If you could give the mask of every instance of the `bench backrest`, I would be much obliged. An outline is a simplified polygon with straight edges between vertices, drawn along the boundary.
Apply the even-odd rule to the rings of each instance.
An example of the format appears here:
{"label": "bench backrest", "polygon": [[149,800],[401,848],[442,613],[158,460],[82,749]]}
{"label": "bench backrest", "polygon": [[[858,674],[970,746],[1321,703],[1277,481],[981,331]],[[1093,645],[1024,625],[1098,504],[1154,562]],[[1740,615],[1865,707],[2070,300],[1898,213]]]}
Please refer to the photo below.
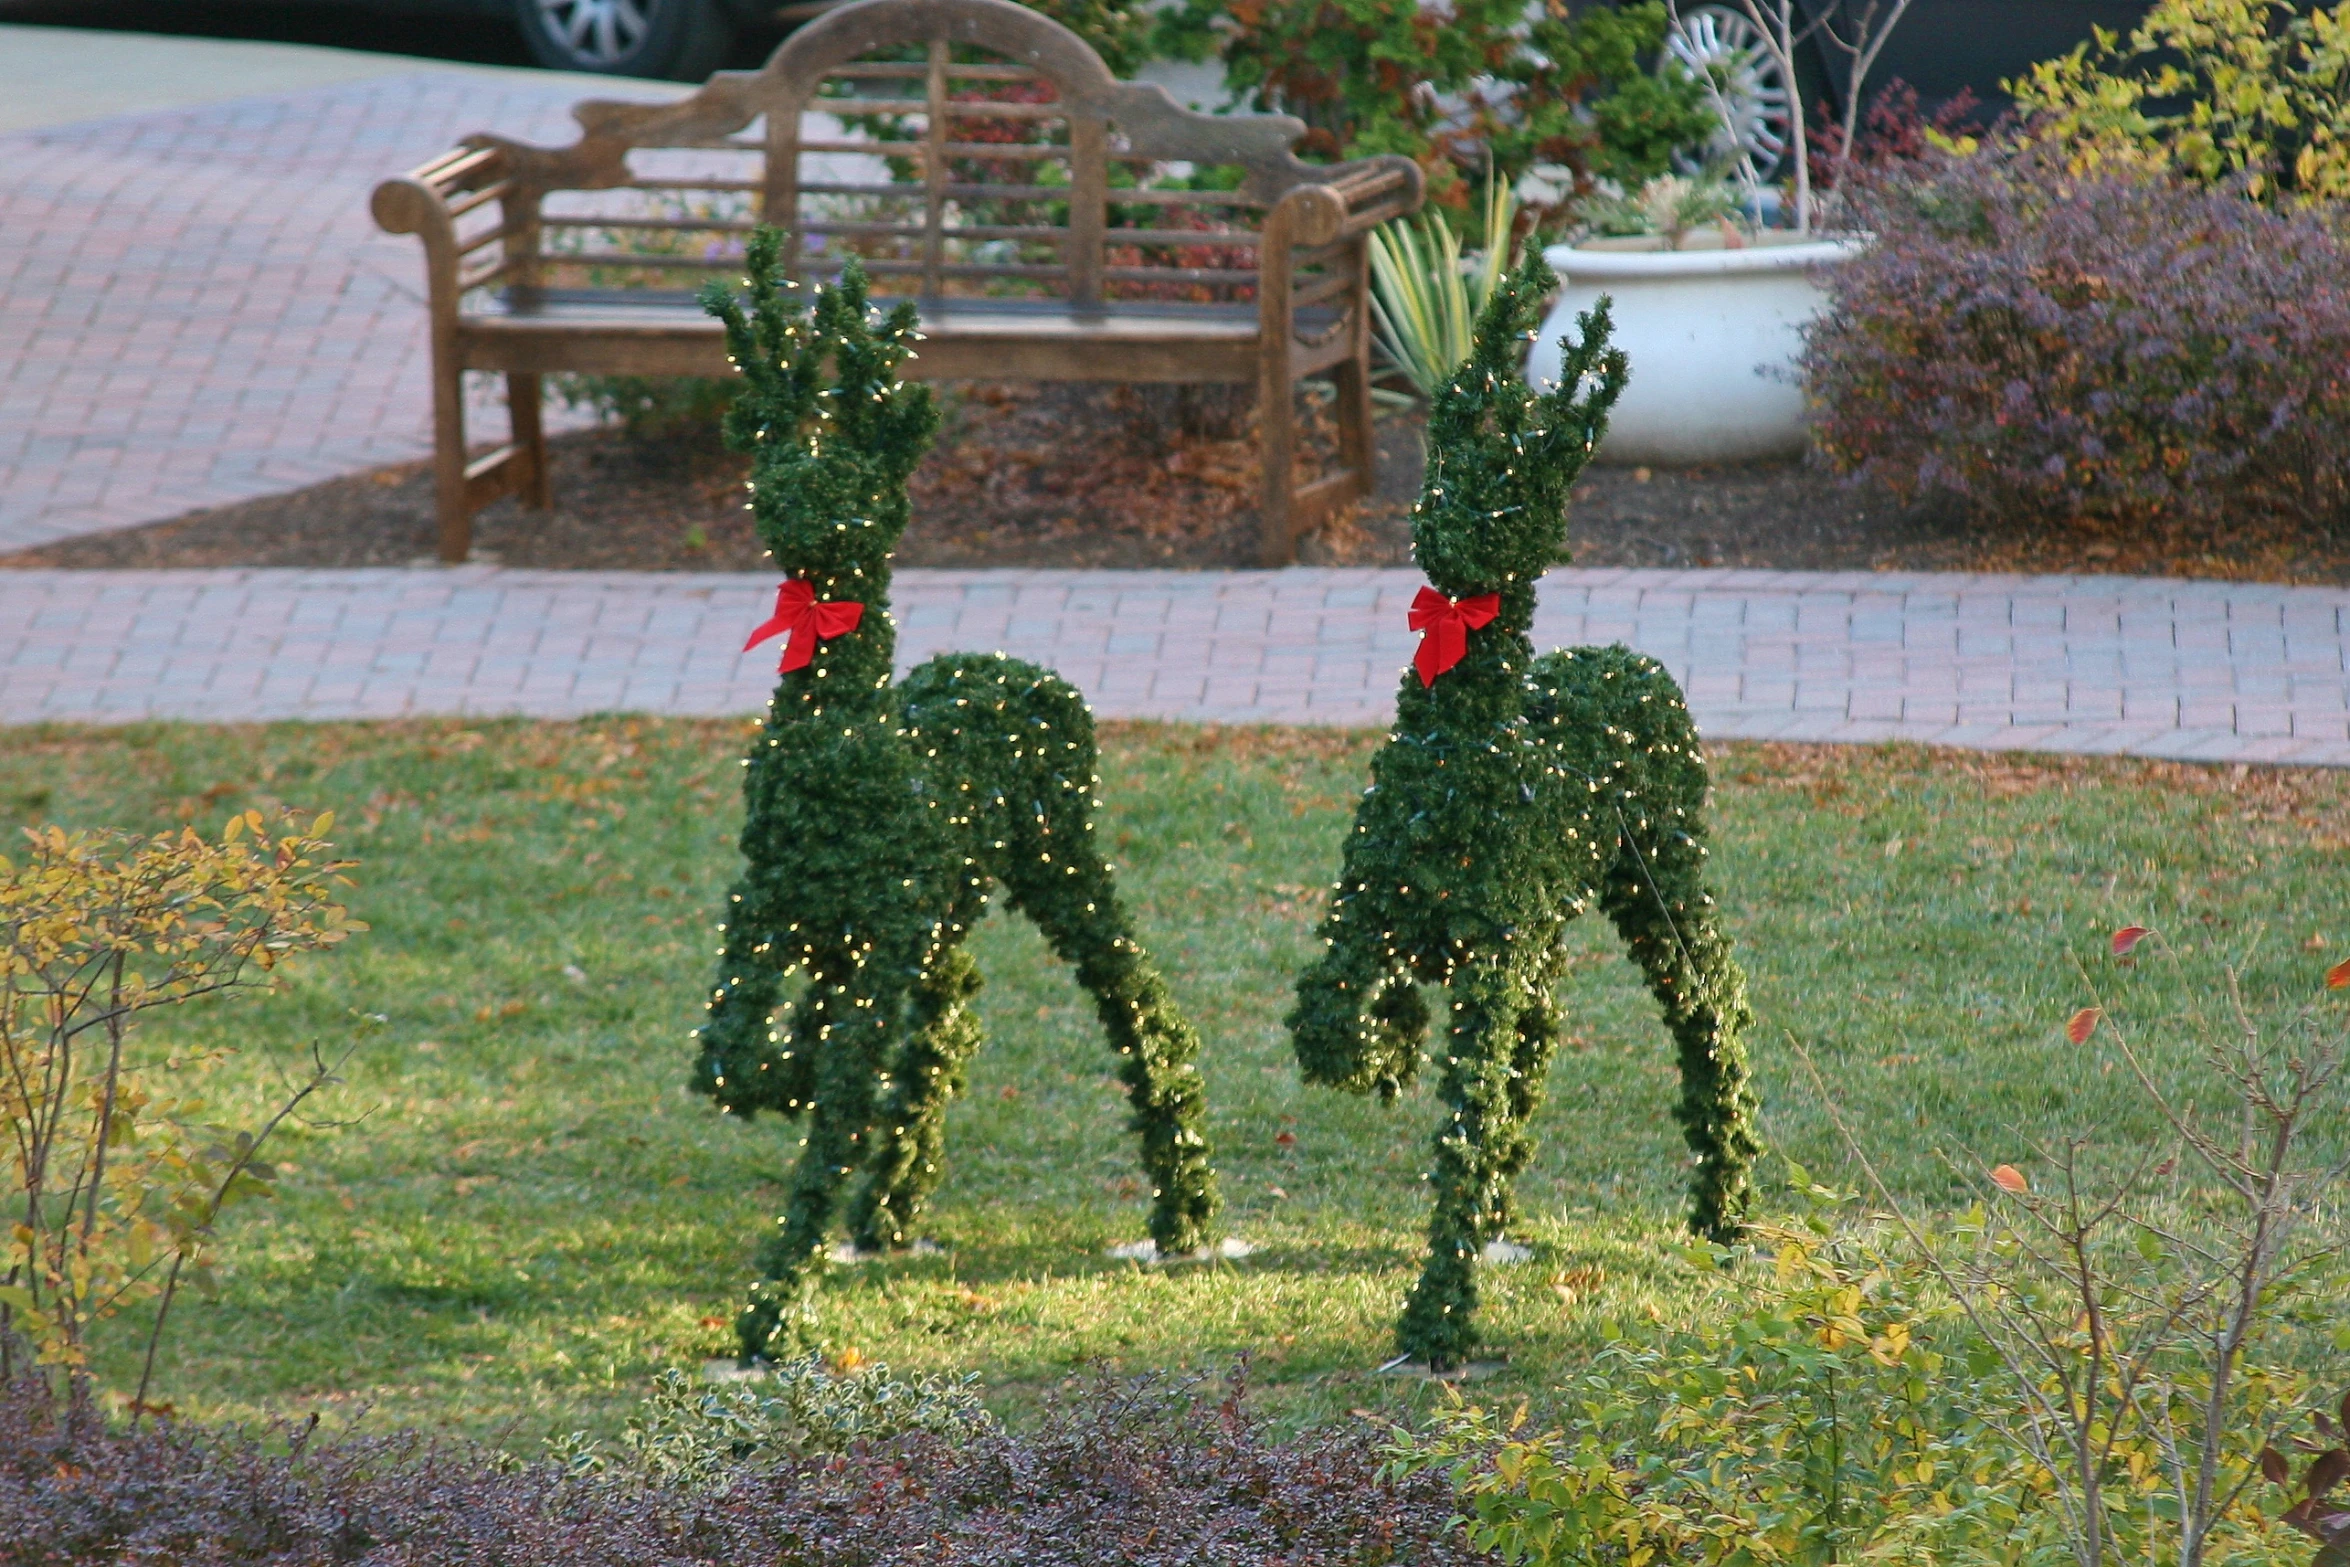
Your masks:
{"label": "bench backrest", "polygon": [[1418,179],[1401,179],[1389,160],[1335,167],[1305,164],[1290,153],[1305,127],[1291,116],[1204,115],[1177,106],[1158,85],[1119,82],[1074,32],[1009,0],[858,0],[798,29],[759,71],[721,73],[688,97],[660,106],[589,100],[575,107],[581,140],[554,150],[487,135],[468,139],[499,184],[501,255],[470,279],[540,287],[683,287],[734,271],[751,228],[770,220],[789,233],[788,265],[799,278],[833,273],[846,253],[859,254],[881,293],[934,298],[965,295],[1051,297],[1084,306],[1142,299],[1237,302],[1253,297],[1269,212],[1282,243],[1308,246],[1277,269],[1293,287],[1343,251],[1329,187],[1349,181],[1392,184],[1398,211],[1417,204]]}

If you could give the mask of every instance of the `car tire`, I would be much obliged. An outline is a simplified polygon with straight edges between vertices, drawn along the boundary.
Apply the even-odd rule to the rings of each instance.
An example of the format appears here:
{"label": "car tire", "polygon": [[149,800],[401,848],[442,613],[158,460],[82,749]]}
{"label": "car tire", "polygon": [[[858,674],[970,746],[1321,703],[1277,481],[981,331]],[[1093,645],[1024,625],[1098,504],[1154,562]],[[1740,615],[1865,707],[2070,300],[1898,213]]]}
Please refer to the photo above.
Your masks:
{"label": "car tire", "polygon": [[531,54],[542,66],[558,70],[696,82],[704,81],[724,62],[734,41],[734,27],[717,0],[514,0],[516,20]]}
{"label": "car tire", "polygon": [[1739,3],[1703,3],[1681,7],[1679,28],[1668,36],[1660,67],[1692,75],[1711,66],[1726,73],[1730,113],[1738,125],[1735,140],[1724,134],[1697,163],[1742,162],[1751,177],[1767,182],[1787,173],[1795,103],[1820,104],[1825,84],[1807,46],[1798,46],[1796,83],[1762,45],[1762,33]]}

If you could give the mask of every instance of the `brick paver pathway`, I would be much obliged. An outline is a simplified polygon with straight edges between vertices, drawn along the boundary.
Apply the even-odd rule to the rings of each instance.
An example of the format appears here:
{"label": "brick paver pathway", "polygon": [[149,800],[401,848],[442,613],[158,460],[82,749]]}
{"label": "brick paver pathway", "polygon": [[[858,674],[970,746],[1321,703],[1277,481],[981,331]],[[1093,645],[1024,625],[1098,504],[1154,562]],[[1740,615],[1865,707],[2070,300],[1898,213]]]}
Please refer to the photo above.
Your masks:
{"label": "brick paver pathway", "polygon": [[[1536,639],[1543,645],[1627,641],[1671,666],[1709,739],[1904,740],[1976,747],[2350,765],[2350,591],[2244,584],[1952,575],[1562,570],[1546,581]],[[763,707],[772,683],[773,647],[738,655],[741,636],[771,608],[772,578],[731,575],[530,572],[474,567],[445,571],[0,572],[0,721],[385,717],[416,714],[751,713]],[[1301,569],[1277,573],[899,571],[896,607],[906,663],[950,649],[1002,650],[1058,668],[1106,715],[1230,722],[1383,723],[1413,642],[1404,615],[1419,578],[1404,571]]]}
{"label": "brick paver pathway", "polygon": [[[0,551],[290,489],[429,451],[429,397],[420,251],[413,237],[380,234],[366,211],[371,187],[484,127],[537,139],[569,140],[579,84],[426,70],[329,87],[0,136]],[[663,95],[658,84],[615,82],[610,97]]]}

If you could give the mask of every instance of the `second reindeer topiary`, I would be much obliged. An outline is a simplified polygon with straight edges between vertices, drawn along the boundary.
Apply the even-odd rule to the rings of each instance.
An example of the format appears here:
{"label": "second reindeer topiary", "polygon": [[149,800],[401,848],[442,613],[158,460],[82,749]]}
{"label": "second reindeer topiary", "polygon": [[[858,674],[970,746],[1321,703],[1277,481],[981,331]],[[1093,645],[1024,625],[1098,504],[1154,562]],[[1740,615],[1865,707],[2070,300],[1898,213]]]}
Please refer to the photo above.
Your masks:
{"label": "second reindeer topiary", "polygon": [[780,1350],[803,1319],[844,1193],[849,1237],[860,1250],[900,1246],[941,1173],[942,1117],[981,1035],[968,1006],[982,980],[962,944],[998,888],[1077,972],[1115,1049],[1154,1194],[1149,1232],[1161,1256],[1197,1251],[1217,1202],[1205,1139],[1196,1039],[1136,939],[1092,836],[1097,754],[1091,716],[1078,692],[1049,671],[999,655],[942,655],[892,684],[891,552],[908,519],[907,482],[937,426],[928,389],[898,379],[917,332],[911,304],[875,322],[856,262],[807,309],[777,276],[777,235],[763,230],[748,248],[748,308],[721,287],[705,291],[744,381],[725,424],[729,444],[752,455],[752,506],[762,539],[785,575],[774,614],[750,639],[782,638],[779,685],[745,764],[744,870],[729,899],[718,975],[701,1028],[694,1086],[732,1114],[805,1116],[808,1130],[777,1231],[761,1249],[759,1281],[736,1325],[746,1357]]}
{"label": "second reindeer topiary", "polygon": [[1411,610],[1423,641],[1400,689],[1397,718],[1358,810],[1322,934],[1328,950],[1301,979],[1289,1027],[1307,1081],[1393,1097],[1417,1074],[1431,1019],[1418,985],[1449,986],[1452,1015],[1436,1053],[1445,1118],[1436,1135],[1430,1251],[1397,1328],[1397,1348],[1438,1371],[1462,1365],[1478,1346],[1476,1267],[1512,1221],[1512,1184],[1535,1149],[1529,1130],[1559,1032],[1564,924],[1595,907],[1606,912],[1647,976],[1678,1046],[1682,1097],[1675,1113],[1695,1158],[1691,1228],[1721,1240],[1739,1231],[1758,1147],[1743,1039],[1751,1014],[1704,878],[1706,766],[1681,694],[1662,666],[1619,645],[1535,654],[1530,638],[1539,577],[1564,557],[1566,498],[1628,376],[1623,354],[1607,346],[1607,309],[1582,317],[1557,390],[1536,394],[1519,374],[1518,356],[1556,279],[1537,256],[1497,287],[1482,313],[1471,358],[1436,396],[1430,413],[1428,477],[1414,515],[1414,555],[1429,579]]}

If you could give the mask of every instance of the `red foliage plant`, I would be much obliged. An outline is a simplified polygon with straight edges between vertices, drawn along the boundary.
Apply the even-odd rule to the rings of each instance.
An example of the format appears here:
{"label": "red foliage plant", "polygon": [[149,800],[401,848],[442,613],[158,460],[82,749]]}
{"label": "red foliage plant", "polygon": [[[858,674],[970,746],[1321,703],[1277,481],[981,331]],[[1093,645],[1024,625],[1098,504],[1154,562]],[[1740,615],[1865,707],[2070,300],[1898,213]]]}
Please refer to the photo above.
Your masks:
{"label": "red foliage plant", "polygon": [[1878,234],[1876,245],[1836,270],[1829,309],[1810,330],[1801,365],[1814,403],[1815,453],[1836,471],[1878,479],[1906,498],[1939,491],[2016,523],[2202,516],[2245,505],[2320,524],[2339,518],[2348,498],[2339,453],[2350,441],[2350,245],[2319,214],[2274,212],[2234,192],[2139,175],[2077,175],[2043,152],[1993,149],[1851,181],[1860,224]]}
{"label": "red foliage plant", "polygon": [[1452,1525],[1455,1500],[1445,1475],[1381,1480],[1378,1433],[1363,1427],[1276,1442],[1246,1412],[1237,1376],[1218,1398],[1156,1383],[1097,1383],[1051,1415],[1041,1430],[958,1442],[906,1436],[834,1457],[743,1468],[718,1489],[663,1488],[638,1478],[582,1477],[412,1435],[322,1438],[311,1426],[258,1435],[160,1423],[131,1434],[71,1422],[28,1384],[0,1396],[0,1564],[19,1567],[165,1560],[184,1567],[431,1564],[440,1567],[644,1567],[765,1562],[801,1567],[870,1567],[906,1561],[960,1567],[1462,1567],[1481,1558]]}
{"label": "red foliage plant", "polygon": [[[1927,115],[1915,88],[1898,78],[1888,81],[1865,110],[1856,132],[1849,167],[1857,173],[1925,164],[1935,154],[1934,136],[1953,140],[1965,134],[1982,106],[1971,88],[1964,88]],[[1815,105],[1806,149],[1814,189],[1827,192],[1835,187],[1844,130],[1831,104],[1823,100]]]}

